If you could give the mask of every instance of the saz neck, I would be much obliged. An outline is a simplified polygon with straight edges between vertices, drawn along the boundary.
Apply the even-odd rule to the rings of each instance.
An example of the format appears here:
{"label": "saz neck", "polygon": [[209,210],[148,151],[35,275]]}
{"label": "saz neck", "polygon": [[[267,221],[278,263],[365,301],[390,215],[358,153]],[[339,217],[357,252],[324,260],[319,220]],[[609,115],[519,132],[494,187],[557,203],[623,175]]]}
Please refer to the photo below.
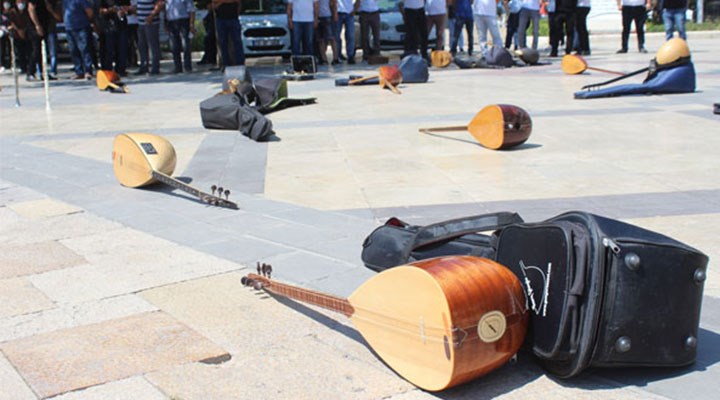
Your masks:
{"label": "saz neck", "polygon": [[216,206],[224,207],[232,209],[239,209],[237,204],[228,200],[201,191],[187,184],[161,172],[154,170],[152,172],[152,177],[156,180],[163,183],[192,195],[198,198],[205,203]]}
{"label": "saz neck", "polygon": [[337,312],[349,317],[354,314],[354,309],[347,299],[342,298],[319,292],[290,285],[282,283],[254,274],[249,274],[248,278],[254,281],[262,283],[262,289],[268,292],[295,300],[305,303],[310,304]]}

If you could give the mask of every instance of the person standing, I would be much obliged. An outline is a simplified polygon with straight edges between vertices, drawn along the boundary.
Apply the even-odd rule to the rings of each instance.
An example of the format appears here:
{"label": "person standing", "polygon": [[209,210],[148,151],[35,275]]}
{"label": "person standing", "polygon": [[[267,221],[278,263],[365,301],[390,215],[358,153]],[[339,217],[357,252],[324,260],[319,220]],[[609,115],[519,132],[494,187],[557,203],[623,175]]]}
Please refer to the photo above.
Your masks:
{"label": "person standing", "polygon": [[345,34],[346,57],[348,61],[348,64],[355,64],[355,37],[354,18],[355,12],[353,0],[337,0],[337,21],[335,27],[335,40],[338,48],[339,58],[343,60],[341,41],[341,33],[344,26]]}
{"label": "person standing", "polygon": [[447,7],[447,0],[427,0],[426,10],[427,26],[427,33],[431,32],[432,28],[435,27],[436,33],[436,37],[435,50],[444,50],[444,35],[447,23],[447,16],[448,12]]}
{"label": "person standing", "polygon": [[[28,7],[28,11],[31,19],[35,27],[35,31],[41,41],[45,41],[48,58],[50,63],[50,67],[48,73],[48,80],[57,80],[57,38],[56,23],[62,20],[60,13],[55,0],[29,0]],[[39,59],[35,60],[39,67],[43,64],[41,60],[42,55],[38,52]],[[41,68],[37,67],[37,73],[42,76]]]}
{"label": "person standing", "polygon": [[497,18],[497,4],[498,0],[475,0],[473,4],[474,16],[474,20],[478,34],[478,42],[480,43],[481,47],[487,45],[487,32],[490,31],[493,46],[502,46],[503,44],[502,38],[498,27]]}
{"label": "person standing", "polygon": [[473,19],[472,0],[454,0],[455,4],[454,14],[455,16],[455,20],[453,30],[453,35],[451,43],[451,54],[455,56],[462,33],[463,25],[465,28],[468,39],[468,55],[472,55],[473,51],[474,20]]}
{"label": "person standing", "polygon": [[[361,41],[361,45],[363,52],[362,60],[367,62],[369,55],[380,54],[380,18],[379,7],[376,0],[357,0],[355,3],[355,10],[359,17]],[[369,36],[371,30],[372,32],[373,41],[370,45]]]}
{"label": "person standing", "polygon": [[580,55],[589,55],[591,54],[589,42],[589,35],[587,27],[587,17],[591,9],[591,0],[578,0],[576,11],[576,31],[578,39],[578,46],[577,50]]}
{"label": "person standing", "polygon": [[644,28],[647,10],[651,9],[652,5],[652,0],[617,0],[617,5],[622,15],[622,25],[623,27],[621,41],[621,48],[615,53],[627,53],[628,49],[628,43],[631,30],[631,25],[634,20],[637,35],[638,49],[639,53],[648,53],[644,46],[645,39],[644,36]]}
{"label": "person standing", "polygon": [[406,34],[404,42],[404,52],[402,56],[413,55],[420,53],[423,59],[429,61],[428,50],[428,25],[425,13],[425,0],[402,0],[399,4],[406,29]]}
{"label": "person standing", "polygon": [[195,33],[195,8],[193,0],[165,0],[165,17],[166,30],[170,33],[171,47],[174,65],[174,73],[183,73],[183,65],[186,72],[192,72],[191,42],[190,35]]}
{"label": "person standing", "polygon": [[338,52],[338,47],[334,30],[338,19],[337,10],[337,4],[336,0],[319,0],[319,19],[316,31],[316,36],[318,45],[320,64],[328,64],[326,52],[327,45],[330,44],[333,55],[332,65],[340,64]]}
{"label": "person standing", "polygon": [[688,0],[663,0],[662,11],[662,16],[664,25],[666,40],[672,39],[674,35],[674,31],[677,30],[679,37],[684,40],[687,40],[686,33],[686,13],[688,4]]}
{"label": "person standing", "polygon": [[215,65],[217,62],[217,48],[214,12],[212,3],[209,3],[206,15],[204,16],[202,21],[205,33],[203,41],[203,48],[204,52],[202,58],[197,64],[200,65]]}
{"label": "person standing", "polygon": [[89,80],[93,78],[93,64],[92,57],[90,53],[88,32],[91,25],[94,15],[91,5],[87,0],[63,0],[63,21],[65,26],[68,43],[73,62],[75,75],[74,79],[87,79]]}
{"label": "person standing", "polygon": [[551,34],[550,33],[551,56],[557,58],[559,44],[563,37],[563,31],[565,34],[565,54],[572,54],[575,31],[575,13],[577,0],[551,0],[554,4],[555,8],[552,19],[550,28]]}
{"label": "person standing", "polygon": [[537,50],[539,34],[540,6],[540,0],[521,0],[522,2],[519,18],[518,30],[519,34],[518,37],[519,47],[523,48],[527,47],[527,42],[526,38],[527,34],[527,29],[530,21],[532,21],[533,27],[533,37],[532,48]]}
{"label": "person standing", "polygon": [[508,17],[506,24],[505,48],[509,49],[512,44],[514,44],[514,50],[518,50],[518,35],[519,15],[521,7],[521,0],[505,0],[505,6]]}
{"label": "person standing", "polygon": [[127,65],[133,67],[133,68],[138,66],[139,59],[138,54],[138,29],[137,6],[137,0],[130,0],[130,4],[127,15],[128,37],[128,52]]}
{"label": "person standing", "polygon": [[292,52],[293,56],[304,55],[313,55],[313,43],[314,31],[318,24],[319,18],[319,0],[288,0],[287,10],[288,20],[288,25],[292,33]]}
{"label": "person standing", "polygon": [[103,70],[113,70],[121,76],[126,76],[127,58],[128,53],[129,33],[127,16],[130,9],[130,4],[129,0],[101,0],[99,10],[101,25],[101,29],[104,39],[103,54],[101,54],[101,65]]}
{"label": "person standing", "polygon": [[[159,68],[160,62],[159,25],[160,20],[159,16],[164,4],[162,0],[137,0],[138,34],[138,44],[140,55],[140,67],[136,75],[148,74],[148,68],[150,75],[158,75],[160,72]],[[152,58],[150,61],[148,50],[150,51]]]}
{"label": "person standing", "polygon": [[[245,65],[245,58],[242,40],[242,32],[238,17],[239,15],[241,4],[240,0],[212,0],[212,5],[215,10],[215,26],[221,51],[222,63],[222,71],[226,66],[241,65]],[[231,60],[229,49],[229,41],[232,41],[234,53]]]}

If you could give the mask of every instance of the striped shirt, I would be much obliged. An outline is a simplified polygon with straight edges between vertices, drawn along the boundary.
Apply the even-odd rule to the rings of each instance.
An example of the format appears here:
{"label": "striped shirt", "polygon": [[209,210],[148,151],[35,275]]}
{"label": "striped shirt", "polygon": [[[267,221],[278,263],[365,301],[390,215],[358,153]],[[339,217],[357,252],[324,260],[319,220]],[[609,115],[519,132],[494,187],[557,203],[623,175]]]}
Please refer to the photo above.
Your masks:
{"label": "striped shirt", "polygon": [[[157,0],[137,0],[137,16],[139,24],[145,24],[148,17],[151,14],[155,7]],[[152,22],[154,24],[159,24],[159,19],[157,14]]]}

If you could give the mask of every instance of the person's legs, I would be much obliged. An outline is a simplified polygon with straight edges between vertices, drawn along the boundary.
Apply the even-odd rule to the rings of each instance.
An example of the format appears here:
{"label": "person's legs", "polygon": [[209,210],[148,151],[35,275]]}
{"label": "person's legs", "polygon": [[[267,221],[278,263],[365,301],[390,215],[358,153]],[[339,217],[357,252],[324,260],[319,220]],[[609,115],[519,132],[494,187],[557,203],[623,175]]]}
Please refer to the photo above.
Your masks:
{"label": "person's legs", "polygon": [[475,14],[474,16],[476,29],[478,34],[478,41],[482,47],[487,44],[487,29],[488,31],[487,22],[485,16]]}
{"label": "person's legs", "polygon": [[369,22],[373,37],[372,48],[371,50],[372,54],[379,54],[380,50],[380,12],[375,12],[370,15]]}
{"label": "person's legs", "polygon": [[167,22],[169,33],[171,45],[171,50],[173,59],[174,67],[174,72],[177,73],[182,72],[181,49],[181,40],[180,29],[179,24],[180,20],[171,20]]}
{"label": "person's legs", "polygon": [[539,27],[540,15],[538,10],[532,10],[530,14],[531,19],[533,24],[533,39],[532,48],[537,50],[538,46],[539,32]]}
{"label": "person's legs", "polygon": [[526,48],[526,43],[527,29],[530,17],[530,10],[524,8],[519,11],[518,34],[518,44],[520,48]]}
{"label": "person's legs", "polygon": [[636,28],[638,45],[638,50],[642,51],[644,48],[645,39],[644,32],[644,27],[646,19],[646,11],[645,7],[641,6],[637,7],[636,14],[634,19]]}
{"label": "person's legs", "polygon": [[473,54],[473,50],[474,36],[473,38],[474,30],[474,22],[472,18],[468,18],[470,19],[465,20],[465,27],[468,40],[468,55],[472,55]]}
{"label": "person's legs", "polygon": [[566,38],[565,49],[565,54],[571,54],[573,50],[573,47],[575,35],[575,12],[571,10],[565,12],[565,19],[564,17]]}
{"label": "person's legs", "polygon": [[125,75],[126,73],[128,55],[129,39],[129,30],[127,25],[119,27],[117,39],[116,52],[115,71],[121,75]]}
{"label": "person's legs", "polygon": [[517,31],[518,21],[519,17],[519,13],[510,13],[507,20],[506,25],[505,48],[509,49],[511,47],[513,38]]}
{"label": "person's legs", "polygon": [[301,23],[295,23],[296,25],[300,24],[301,28],[302,54],[308,56],[312,56],[314,53],[313,48],[313,41],[314,31],[312,22],[303,22]]}
{"label": "person's legs", "polygon": [[686,14],[685,9],[676,10],[674,17],[674,22],[678,32],[679,37],[684,40],[687,40],[686,31]]}
{"label": "person's legs", "polygon": [[[415,16],[416,20],[416,26],[418,29],[419,47],[420,55],[425,58],[428,58],[428,36],[427,19],[425,14],[424,9],[419,9]],[[378,17],[378,39],[379,37],[379,15]],[[378,41],[378,51],[379,49],[379,39]]]}
{"label": "person's legs", "polygon": [[620,51],[626,52],[628,48],[628,44],[630,32],[630,29],[632,21],[632,14],[628,7],[623,7],[621,12],[622,16],[622,26],[621,43],[621,47]]}
{"label": "person's legs", "polygon": [[57,36],[57,32],[55,28],[53,28],[48,30],[45,37],[49,62],[50,63],[49,70],[49,74],[53,76],[57,76],[57,45],[58,41]]}
{"label": "person's legs", "polygon": [[464,22],[461,18],[454,18],[453,21],[452,35],[450,45],[450,51],[452,55],[455,55],[457,51],[457,45],[460,37],[462,33],[462,29]]}
{"label": "person's legs", "polygon": [[239,20],[235,19],[230,21],[229,32],[230,30],[230,39],[232,40],[234,51],[235,63],[234,65],[245,65],[245,58],[243,45],[242,40],[242,33],[241,26]]}
{"label": "person's legs", "polygon": [[493,46],[502,46],[503,44],[502,38],[499,29],[498,25],[497,16],[493,15],[494,16],[489,16],[489,28],[493,42]]}
{"label": "person's legs", "polygon": [[360,13],[360,25],[361,43],[361,47],[363,51],[363,57],[362,55],[363,60],[367,60],[370,52],[369,37],[369,27],[370,29],[369,14],[367,13]]}
{"label": "person's legs", "polygon": [[[228,24],[227,20],[216,18],[215,22],[221,54],[221,63],[223,67],[230,65],[229,45],[228,40],[229,31]],[[293,38],[295,34],[293,31]]]}
{"label": "person's legs", "polygon": [[148,62],[149,58],[148,49],[148,25],[144,24],[139,24],[137,32],[138,34],[138,46],[140,62],[138,74],[146,74],[148,71]]}
{"label": "person's legs", "polygon": [[579,50],[581,54],[589,54],[589,34],[587,28],[587,17],[590,11],[590,7],[578,7],[576,11],[576,30],[578,34],[579,44]]}
{"label": "person's legs", "polygon": [[159,70],[161,54],[160,55],[159,32],[159,24],[153,24],[149,26],[149,46],[152,54],[151,63],[151,67],[150,74],[159,74]]}
{"label": "person's legs", "polygon": [[[354,59],[355,55],[355,39],[354,18],[351,14],[346,14],[343,22],[345,31],[346,53],[348,60]],[[339,47],[339,41],[338,44]]]}
{"label": "person's legs", "polygon": [[77,77],[83,75],[82,59],[77,39],[77,30],[67,30],[66,34],[68,45],[72,60],[73,64],[73,69]]}
{"label": "person's legs", "polygon": [[[291,40],[292,40],[291,46],[292,50],[291,51],[293,56],[297,56],[301,55],[301,28],[299,22],[293,22],[293,28],[291,32],[292,34]],[[222,44],[222,38],[221,41]]]}
{"label": "person's legs", "polygon": [[115,54],[117,40],[116,39],[116,32],[109,32],[104,34],[105,38],[103,49],[103,53],[101,59],[101,63],[102,69],[107,70],[113,70],[113,63],[115,59]]}

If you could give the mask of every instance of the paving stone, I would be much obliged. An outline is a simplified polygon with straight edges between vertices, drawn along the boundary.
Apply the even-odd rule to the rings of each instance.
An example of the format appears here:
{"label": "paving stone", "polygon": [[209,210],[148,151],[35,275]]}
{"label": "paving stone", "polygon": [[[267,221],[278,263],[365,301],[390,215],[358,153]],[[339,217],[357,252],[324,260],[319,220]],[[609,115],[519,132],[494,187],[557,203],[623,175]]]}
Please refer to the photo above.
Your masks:
{"label": "paving stone", "polygon": [[81,209],[71,205],[51,199],[42,199],[38,200],[11,204],[9,207],[22,216],[33,219],[38,219],[42,218],[75,213],[81,212]]}
{"label": "paving stone", "polygon": [[157,400],[166,400],[168,397],[145,379],[141,377],[133,377],[83,389],[52,397],[52,400],[124,400],[128,399]]}
{"label": "paving stone", "polygon": [[0,389],[0,400],[36,400],[37,398],[29,387],[25,383],[22,378],[1,352],[0,355]]}
{"label": "paving stone", "polygon": [[47,397],[152,371],[172,365],[226,357],[227,353],[221,348],[163,312],[154,312],[40,335],[1,344],[0,348],[34,391],[41,397]]}
{"label": "paving stone", "polygon": [[0,242],[0,278],[6,278],[29,275],[81,265],[86,262],[84,258],[78,254],[57,241],[48,241],[30,244],[13,244],[7,245]]}
{"label": "paving stone", "polygon": [[0,243],[11,245],[40,243],[43,242],[52,241],[110,231],[120,228],[121,225],[99,217],[85,213],[79,213],[35,220],[31,223],[26,223],[24,219],[20,219],[13,223],[0,225]]}
{"label": "paving stone", "polygon": [[4,342],[68,328],[92,324],[109,320],[158,310],[156,307],[137,296],[133,295],[118,296],[110,298],[78,304],[59,304],[54,308],[45,310],[31,314],[26,314],[0,319],[0,342]]}
{"label": "paving stone", "polygon": [[55,305],[28,281],[22,278],[15,278],[13,279],[0,279],[0,320],[7,317],[35,312],[53,307]]}

